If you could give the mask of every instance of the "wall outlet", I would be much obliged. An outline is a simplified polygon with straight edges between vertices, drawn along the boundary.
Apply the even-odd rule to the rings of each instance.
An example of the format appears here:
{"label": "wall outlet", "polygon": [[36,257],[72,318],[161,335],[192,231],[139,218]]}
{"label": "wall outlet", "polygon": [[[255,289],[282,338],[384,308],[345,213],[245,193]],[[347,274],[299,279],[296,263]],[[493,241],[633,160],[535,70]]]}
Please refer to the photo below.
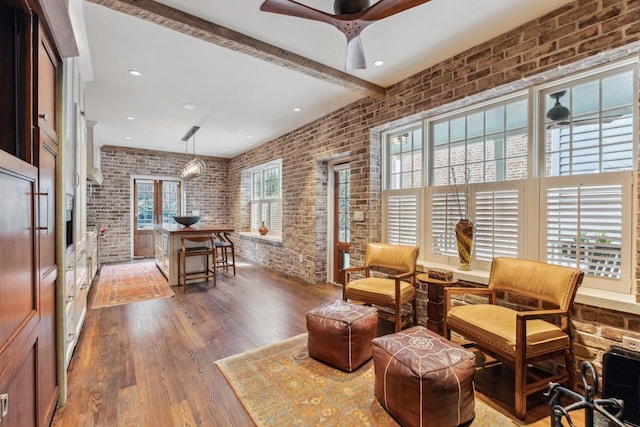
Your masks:
{"label": "wall outlet", "polygon": [[640,339],[636,339],[628,337],[623,336],[622,340],[622,344],[623,348],[635,351],[640,351]]}
{"label": "wall outlet", "polygon": [[299,262],[302,263],[303,261],[303,255],[301,254],[299,254]]}

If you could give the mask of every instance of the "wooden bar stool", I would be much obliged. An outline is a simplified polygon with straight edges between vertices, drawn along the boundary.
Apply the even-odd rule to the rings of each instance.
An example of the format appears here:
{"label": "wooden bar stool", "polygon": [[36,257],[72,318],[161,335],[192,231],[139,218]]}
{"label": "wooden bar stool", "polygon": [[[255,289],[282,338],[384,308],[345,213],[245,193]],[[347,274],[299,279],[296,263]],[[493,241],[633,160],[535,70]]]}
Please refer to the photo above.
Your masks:
{"label": "wooden bar stool", "polygon": [[[187,280],[194,280],[203,279],[207,281],[212,279],[214,288],[216,285],[216,257],[217,249],[212,235],[206,236],[186,236],[181,238],[181,243],[180,256],[178,268],[179,283],[182,284],[184,292],[186,291]],[[205,264],[206,268],[203,270],[188,272],[186,266],[188,257],[194,257],[196,256],[205,257]],[[199,243],[199,245],[186,245],[185,242]]]}
{"label": "wooden bar stool", "polygon": [[226,232],[216,233],[217,238],[215,241],[216,253],[220,250],[220,255],[219,257],[216,255],[216,261],[217,267],[223,267],[227,272],[229,267],[233,267],[233,275],[236,276],[235,261],[235,252],[234,245],[230,238],[230,233]]}

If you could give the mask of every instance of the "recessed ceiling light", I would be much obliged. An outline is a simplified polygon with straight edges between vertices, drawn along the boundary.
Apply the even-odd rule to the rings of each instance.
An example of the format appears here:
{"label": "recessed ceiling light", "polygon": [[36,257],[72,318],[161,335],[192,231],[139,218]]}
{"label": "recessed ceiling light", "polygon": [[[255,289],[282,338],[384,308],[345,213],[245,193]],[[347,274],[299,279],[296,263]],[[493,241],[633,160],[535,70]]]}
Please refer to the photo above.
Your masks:
{"label": "recessed ceiling light", "polygon": [[129,120],[134,120],[136,119],[132,116],[126,116],[126,119]]}
{"label": "recessed ceiling light", "polygon": [[301,111],[301,109],[296,107],[296,108],[293,109],[293,111],[297,112]]}
{"label": "recessed ceiling light", "polygon": [[124,139],[126,140],[130,140],[133,138],[130,136],[125,136]]}
{"label": "recessed ceiling light", "polygon": [[252,138],[252,135],[248,135],[247,138]]}
{"label": "recessed ceiling light", "polygon": [[195,104],[191,103],[184,103],[183,105],[182,103],[182,108],[189,111],[193,111],[199,108],[199,106]]}
{"label": "recessed ceiling light", "polygon": [[131,69],[131,70],[128,71],[129,74],[133,76],[141,76],[141,73],[139,71]]}
{"label": "recessed ceiling light", "polygon": [[375,60],[373,63],[374,66],[382,66],[384,63],[384,61],[382,60]]}

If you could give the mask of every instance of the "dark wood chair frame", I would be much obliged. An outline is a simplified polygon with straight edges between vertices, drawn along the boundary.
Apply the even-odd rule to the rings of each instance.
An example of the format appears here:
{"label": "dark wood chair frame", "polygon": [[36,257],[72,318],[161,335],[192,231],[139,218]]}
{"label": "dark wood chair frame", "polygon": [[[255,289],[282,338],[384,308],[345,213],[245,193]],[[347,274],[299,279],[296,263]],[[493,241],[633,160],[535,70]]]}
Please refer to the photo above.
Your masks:
{"label": "dark wood chair frame", "polygon": [[[217,284],[216,279],[216,255],[217,251],[213,235],[207,236],[185,236],[181,238],[181,244],[178,271],[179,283],[181,283],[185,293],[188,280],[212,280],[215,288]],[[186,273],[186,261],[188,257],[193,257],[196,256],[206,256],[206,269],[204,270]],[[195,246],[189,247],[185,245],[185,241],[205,244],[202,246]]]}

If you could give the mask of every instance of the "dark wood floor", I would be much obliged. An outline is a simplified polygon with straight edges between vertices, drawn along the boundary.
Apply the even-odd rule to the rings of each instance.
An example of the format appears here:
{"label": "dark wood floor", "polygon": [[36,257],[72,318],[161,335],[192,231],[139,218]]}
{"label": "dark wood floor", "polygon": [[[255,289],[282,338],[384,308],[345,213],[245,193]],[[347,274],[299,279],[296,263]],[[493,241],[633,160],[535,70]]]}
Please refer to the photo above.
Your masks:
{"label": "dark wood floor", "polygon": [[[308,285],[266,268],[247,262],[240,262],[236,277],[220,277],[216,288],[206,285],[191,285],[186,294],[179,288],[174,288],[176,297],[107,308],[89,309],[83,331],[71,363],[68,375],[68,400],[66,405],[57,409],[52,426],[251,426],[252,422],[224,378],[214,364],[216,360],[306,332],[305,313],[312,308],[341,298],[341,289],[334,285]],[[494,373],[480,372],[476,380],[478,397],[507,415],[513,402],[509,389],[513,377],[508,368],[504,367]],[[530,405],[526,426],[549,426],[548,408],[544,399]],[[89,298],[91,306],[96,281]],[[388,326],[381,324],[381,331]]]}

